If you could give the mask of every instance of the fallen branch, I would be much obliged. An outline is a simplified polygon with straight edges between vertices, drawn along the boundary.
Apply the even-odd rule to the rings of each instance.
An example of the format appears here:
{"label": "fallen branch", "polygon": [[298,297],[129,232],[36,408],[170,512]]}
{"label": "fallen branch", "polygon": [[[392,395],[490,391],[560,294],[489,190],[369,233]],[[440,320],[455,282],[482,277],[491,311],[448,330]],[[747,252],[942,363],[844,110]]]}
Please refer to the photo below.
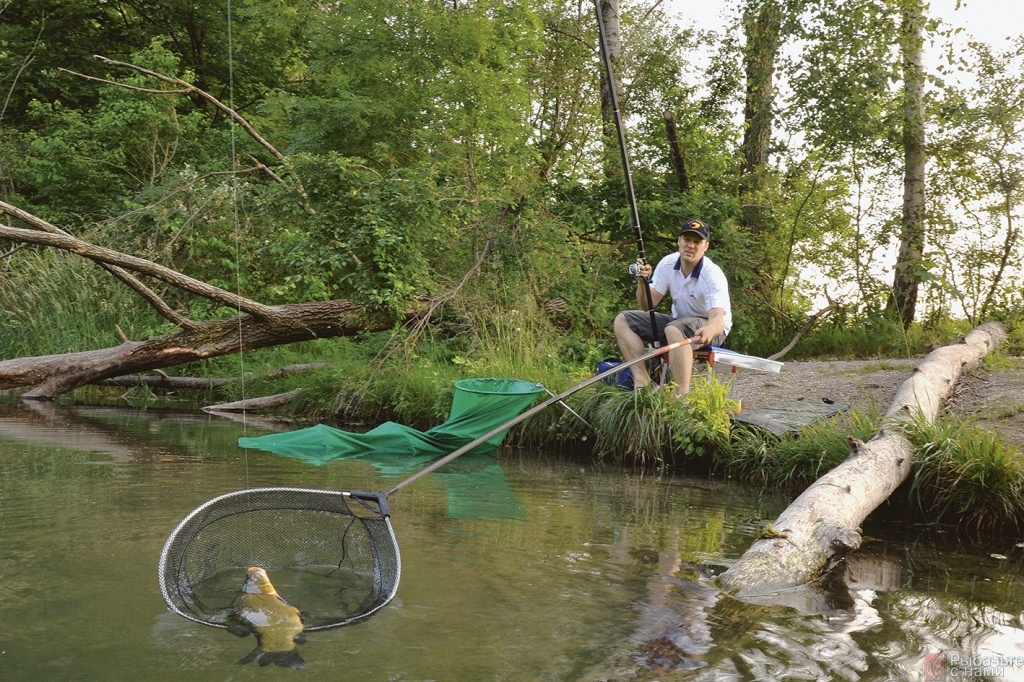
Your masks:
{"label": "fallen branch", "polygon": [[327,367],[327,363],[306,363],[288,365],[281,368],[257,375],[247,375],[239,377],[212,377],[208,378],[200,377],[193,377],[171,376],[158,370],[158,375],[133,375],[113,377],[96,382],[96,385],[113,386],[127,388],[138,387],[157,388],[171,390],[208,390],[222,387],[255,377],[266,378],[279,378],[299,372]]}
{"label": "fallen branch", "polygon": [[108,386],[123,388],[134,388],[138,387],[157,388],[167,390],[209,390],[226,386],[237,381],[238,379],[190,377],[177,377],[163,374],[155,375],[139,375],[121,376],[105,379],[95,382],[95,385]]}
{"label": "fallen branch", "polygon": [[[81,386],[112,378],[240,352],[309,340],[353,335],[370,331],[380,331],[393,327],[393,320],[348,301],[337,300],[267,307],[267,315],[262,317],[247,315],[202,323],[195,329],[155,337],[142,341],[129,341],[110,348],[55,355],[22,358],[0,361],[0,390],[28,386],[35,387],[20,396],[26,400],[49,400]],[[407,312],[407,318],[417,313],[418,309]]]}
{"label": "fallen branch", "polygon": [[301,389],[294,390],[282,393],[209,406],[200,408],[205,412],[250,412],[277,408],[287,404],[301,393]]}
{"label": "fallen branch", "polygon": [[850,455],[844,462],[814,482],[771,524],[772,531],[755,542],[736,563],[719,577],[720,585],[742,596],[755,596],[810,583],[826,573],[835,562],[861,545],[860,524],[908,477],[914,454],[912,446],[893,424],[914,415],[932,421],[964,369],[974,367],[1006,338],[1005,330],[998,323],[986,323],[967,334],[961,342],[940,348],[929,354],[898,389],[892,405],[886,415],[887,424],[867,444],[852,439]]}
{"label": "fallen branch", "polygon": [[770,360],[778,360],[791,350],[802,337],[821,319],[832,311],[835,306],[835,302],[830,298],[826,291],[826,298],[829,304],[809,317],[801,328],[785,347],[766,358]]}

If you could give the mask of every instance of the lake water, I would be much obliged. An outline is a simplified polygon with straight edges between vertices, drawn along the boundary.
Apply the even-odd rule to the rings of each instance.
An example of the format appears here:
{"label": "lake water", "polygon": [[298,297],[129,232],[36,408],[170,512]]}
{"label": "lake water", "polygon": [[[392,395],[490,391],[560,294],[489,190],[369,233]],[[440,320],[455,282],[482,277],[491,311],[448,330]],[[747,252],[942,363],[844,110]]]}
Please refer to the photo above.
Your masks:
{"label": "lake water", "polygon": [[542,452],[503,449],[495,456],[468,455],[394,494],[389,501],[403,564],[397,598],[379,612],[353,625],[310,633],[300,650],[307,666],[300,671],[237,663],[255,643],[172,614],[162,602],[156,564],[167,534],[192,509],[220,493],[251,487],[286,485],[344,490],[385,490],[411,473],[399,454],[319,466],[235,446],[237,437],[267,432],[258,426],[195,413],[0,403],[0,680],[234,680],[265,679],[506,681],[579,680],[952,680],[986,671],[995,679],[1024,679],[1024,587],[1021,550],[1012,540],[986,548],[962,548],[949,534],[875,524],[864,530],[872,538],[847,566],[838,588],[793,590],[764,605],[740,602],[718,591],[706,576],[744,551],[765,521],[773,519],[789,499],[724,481],[629,472]]}

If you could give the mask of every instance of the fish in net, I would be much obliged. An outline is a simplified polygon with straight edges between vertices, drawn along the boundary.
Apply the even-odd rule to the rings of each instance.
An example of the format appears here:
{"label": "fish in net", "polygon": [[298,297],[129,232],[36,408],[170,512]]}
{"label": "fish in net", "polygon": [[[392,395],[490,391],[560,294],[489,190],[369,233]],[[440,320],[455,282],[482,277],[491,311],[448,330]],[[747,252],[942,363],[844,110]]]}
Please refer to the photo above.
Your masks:
{"label": "fish in net", "polygon": [[401,571],[400,553],[382,493],[341,492],[282,487],[251,489],[229,493],[210,500],[183,519],[166,541],[160,560],[160,588],[167,605],[178,614],[200,623],[227,628],[232,602],[249,566],[261,566],[275,575],[275,584],[294,603],[301,604],[306,632],[340,626],[369,615],[388,603],[396,593]]}

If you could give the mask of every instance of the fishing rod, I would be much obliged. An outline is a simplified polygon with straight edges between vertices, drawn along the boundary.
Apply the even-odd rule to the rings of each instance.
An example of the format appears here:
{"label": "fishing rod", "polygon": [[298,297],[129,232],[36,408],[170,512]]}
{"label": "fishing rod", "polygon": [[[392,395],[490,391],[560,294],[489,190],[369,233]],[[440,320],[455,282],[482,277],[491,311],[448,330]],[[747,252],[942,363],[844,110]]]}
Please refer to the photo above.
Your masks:
{"label": "fishing rod", "polygon": [[[600,48],[617,133],[621,160],[626,185],[627,197],[631,213],[632,224],[636,239],[639,262],[646,263],[645,251],[626,144],[625,129],[619,107],[611,63],[608,50],[601,4],[603,0],[594,0],[597,20]],[[650,319],[654,348],[659,345],[654,305],[649,281],[637,273],[633,273],[643,280],[645,293]]]}

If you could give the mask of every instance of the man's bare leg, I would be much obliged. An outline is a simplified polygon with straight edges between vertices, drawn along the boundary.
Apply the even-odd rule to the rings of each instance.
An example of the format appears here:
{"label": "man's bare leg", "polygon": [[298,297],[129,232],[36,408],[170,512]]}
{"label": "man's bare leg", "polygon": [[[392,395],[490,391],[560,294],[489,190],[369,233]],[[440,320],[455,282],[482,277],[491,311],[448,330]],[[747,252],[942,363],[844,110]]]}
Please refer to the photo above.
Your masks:
{"label": "man's bare leg", "polygon": [[[677,383],[676,394],[680,396],[686,395],[690,389],[691,378],[693,363],[693,352],[692,347],[688,342],[681,346],[670,350],[668,358],[673,380]],[[688,340],[677,327],[668,326],[665,331],[667,341],[669,345]]]}
{"label": "man's bare leg", "polygon": [[[644,353],[644,343],[640,336],[629,327],[624,315],[620,313],[615,318],[613,328],[619,347],[625,361],[631,360],[640,356]],[[630,368],[633,378],[634,388],[641,388],[647,386],[651,380],[645,364],[641,362],[634,365]]]}

